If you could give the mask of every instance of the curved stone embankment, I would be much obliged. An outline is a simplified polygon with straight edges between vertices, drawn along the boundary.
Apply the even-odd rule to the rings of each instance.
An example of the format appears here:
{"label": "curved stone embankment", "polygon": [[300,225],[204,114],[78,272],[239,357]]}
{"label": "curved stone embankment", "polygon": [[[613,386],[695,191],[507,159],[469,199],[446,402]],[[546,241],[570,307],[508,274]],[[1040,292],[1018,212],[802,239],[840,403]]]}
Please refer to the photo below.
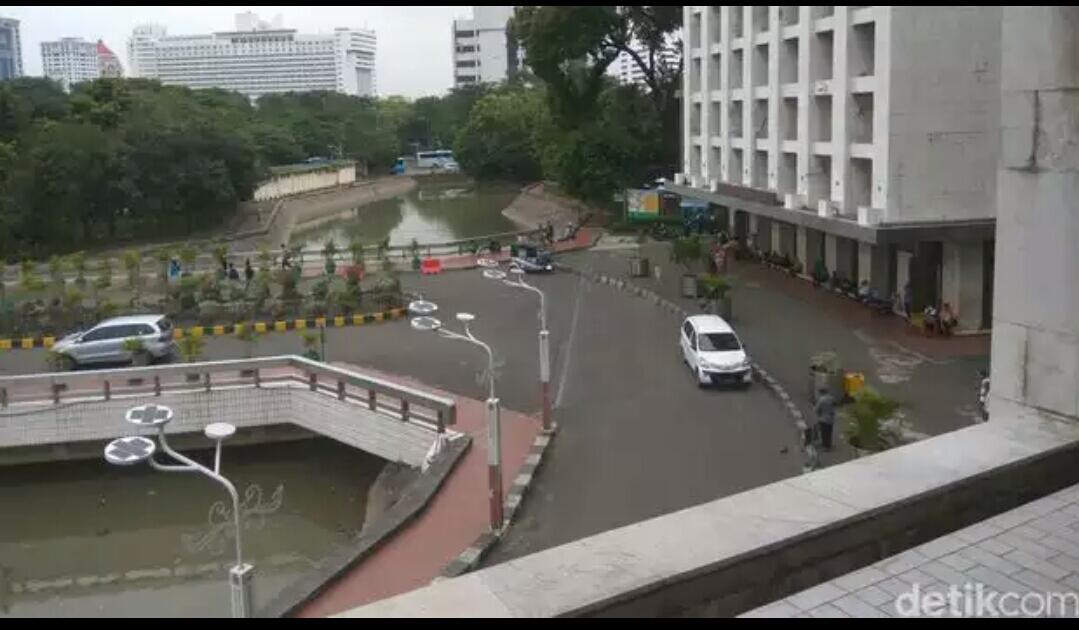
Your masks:
{"label": "curved stone embankment", "polygon": [[582,203],[547,191],[544,183],[539,183],[524,187],[520,193],[503,212],[504,215],[523,229],[533,229],[548,221],[552,221],[557,233],[562,232],[567,224],[577,222],[592,210]]}
{"label": "curved stone embankment", "polygon": [[354,208],[394,197],[409,192],[417,187],[416,179],[408,177],[386,177],[357,183],[347,187],[334,189],[285,199],[273,225],[269,226],[265,239],[269,244],[277,244],[286,242],[295,227],[329,218],[334,218]]}

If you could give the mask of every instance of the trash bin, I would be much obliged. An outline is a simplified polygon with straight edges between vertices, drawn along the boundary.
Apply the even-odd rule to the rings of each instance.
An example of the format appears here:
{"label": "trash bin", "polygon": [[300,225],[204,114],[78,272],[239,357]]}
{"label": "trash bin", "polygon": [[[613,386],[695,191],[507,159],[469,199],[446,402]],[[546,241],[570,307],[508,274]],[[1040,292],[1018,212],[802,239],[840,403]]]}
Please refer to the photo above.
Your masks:
{"label": "trash bin", "polygon": [[636,256],[630,258],[630,276],[638,278],[646,277],[650,276],[650,262],[648,258],[644,258]]}
{"label": "trash bin", "polygon": [[865,378],[864,374],[855,372],[849,372],[844,374],[843,384],[844,394],[848,397],[852,397],[856,394],[864,389],[865,385]]}
{"label": "trash bin", "polygon": [[696,276],[692,274],[684,274],[681,278],[681,296],[684,298],[696,299],[698,296],[698,280]]}

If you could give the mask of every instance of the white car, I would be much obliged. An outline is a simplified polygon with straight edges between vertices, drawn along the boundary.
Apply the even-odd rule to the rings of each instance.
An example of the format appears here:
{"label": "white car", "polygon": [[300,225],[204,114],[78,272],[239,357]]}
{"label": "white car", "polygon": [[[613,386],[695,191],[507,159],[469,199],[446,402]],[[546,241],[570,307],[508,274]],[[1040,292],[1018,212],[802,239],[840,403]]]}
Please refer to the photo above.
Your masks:
{"label": "white car", "polygon": [[108,319],[85,331],[72,334],[57,341],[51,350],[63,356],[68,368],[76,368],[83,365],[109,363],[124,363],[132,361],[132,353],[124,348],[124,342],[129,339],[138,339],[153,360],[167,359],[175,353],[176,345],[173,339],[173,327],[169,319],[162,314],[126,316]]}
{"label": "white car", "polygon": [[684,362],[692,369],[698,383],[702,387],[713,384],[730,383],[749,385],[752,381],[752,368],[744,347],[736,334],[729,324],[717,315],[694,315],[685,319],[680,330],[680,348]]}

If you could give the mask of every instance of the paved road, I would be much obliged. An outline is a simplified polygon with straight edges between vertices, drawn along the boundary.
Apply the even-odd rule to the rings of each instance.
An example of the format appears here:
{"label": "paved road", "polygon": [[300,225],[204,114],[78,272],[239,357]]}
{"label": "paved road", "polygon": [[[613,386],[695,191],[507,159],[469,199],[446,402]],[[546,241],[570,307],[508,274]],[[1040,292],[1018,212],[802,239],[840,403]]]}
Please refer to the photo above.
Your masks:
{"label": "paved road", "polygon": [[[610,287],[590,285],[567,273],[533,278],[548,293],[552,336],[553,384],[559,433],[514,526],[492,558],[496,560],[527,553],[797,474],[801,467],[794,429],[776,400],[759,384],[745,390],[699,390],[676,352],[678,318],[643,300],[629,297]],[[525,412],[539,411],[535,296],[491,282],[472,270],[433,277],[406,276],[406,285],[442,305],[447,322],[458,309],[476,313],[475,334],[492,344],[502,362],[497,391],[505,406]],[[327,358],[412,376],[443,389],[473,397],[483,397],[485,390],[478,379],[486,360],[475,347],[411,330],[403,321],[362,327],[328,330]],[[0,374],[44,370],[44,351],[19,351],[0,354]],[[301,352],[298,333],[266,335],[253,350],[258,356]],[[208,342],[205,359],[241,357],[252,350],[237,340],[221,337]]]}

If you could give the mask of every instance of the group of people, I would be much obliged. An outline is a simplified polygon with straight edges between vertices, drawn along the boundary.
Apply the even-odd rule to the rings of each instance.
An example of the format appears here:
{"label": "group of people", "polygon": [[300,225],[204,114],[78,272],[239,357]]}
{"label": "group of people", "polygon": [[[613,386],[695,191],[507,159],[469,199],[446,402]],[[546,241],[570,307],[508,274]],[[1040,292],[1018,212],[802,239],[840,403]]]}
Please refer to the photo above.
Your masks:
{"label": "group of people", "polygon": [[939,310],[930,304],[923,309],[923,324],[927,333],[949,336],[957,325],[958,320],[949,303],[945,302]]}
{"label": "group of people", "polygon": [[[218,276],[224,279],[235,282],[239,282],[241,279],[240,273],[232,262],[228,261],[226,257],[221,260],[221,270]],[[245,259],[243,276],[245,283],[245,290],[249,286],[255,275],[255,271],[252,266],[249,258]]]}

